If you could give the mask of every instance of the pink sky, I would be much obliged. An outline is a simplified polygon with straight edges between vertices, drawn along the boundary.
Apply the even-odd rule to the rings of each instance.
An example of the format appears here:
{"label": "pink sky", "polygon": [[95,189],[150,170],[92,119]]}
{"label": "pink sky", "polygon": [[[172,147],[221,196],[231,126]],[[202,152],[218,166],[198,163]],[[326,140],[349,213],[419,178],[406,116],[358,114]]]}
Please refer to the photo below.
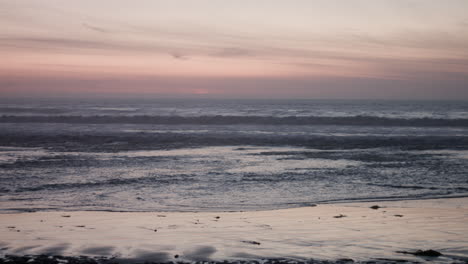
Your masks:
{"label": "pink sky", "polygon": [[241,0],[235,1],[207,0],[127,1],[119,0],[87,1],[33,0],[0,1],[0,95],[71,95],[82,94],[192,96],[235,97],[316,98],[448,99],[468,99],[468,0],[356,0],[352,1],[318,0]]}

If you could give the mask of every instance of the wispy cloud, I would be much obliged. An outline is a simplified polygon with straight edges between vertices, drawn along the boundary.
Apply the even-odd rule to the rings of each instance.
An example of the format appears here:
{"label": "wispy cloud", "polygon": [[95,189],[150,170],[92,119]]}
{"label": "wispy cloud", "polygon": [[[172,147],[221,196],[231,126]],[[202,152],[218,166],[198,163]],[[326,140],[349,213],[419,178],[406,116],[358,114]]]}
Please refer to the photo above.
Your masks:
{"label": "wispy cloud", "polygon": [[256,56],[256,53],[248,49],[240,48],[235,48],[229,47],[231,48],[222,48],[221,50],[213,52],[214,53],[209,54],[210,56],[219,57],[249,57]]}
{"label": "wispy cloud", "polygon": [[81,24],[86,28],[93,31],[101,33],[109,33],[110,31],[101,27],[96,26],[85,23]]}
{"label": "wispy cloud", "polygon": [[185,55],[178,52],[171,52],[169,53],[174,59],[181,60],[188,60],[189,58]]}
{"label": "wispy cloud", "polygon": [[[103,38],[87,38],[81,39],[66,37],[16,37],[2,36],[0,40],[0,49],[28,50],[45,51],[49,53],[89,54],[99,53],[126,54],[132,54],[136,56],[145,56],[145,54],[155,54],[168,55],[177,60],[197,60],[202,58],[237,59],[247,59],[267,63],[289,65],[309,71],[325,70],[330,73],[335,69],[336,74],[356,74],[360,76],[375,76],[407,79],[413,76],[419,76],[429,72],[451,72],[468,74],[468,54],[463,54],[463,49],[441,49],[439,44],[423,44],[426,48],[414,48],[414,44],[405,42],[401,39],[395,38],[394,42],[403,41],[396,47],[387,51],[384,44],[386,40],[378,41],[372,38],[354,36],[354,44],[346,44],[355,46],[364,45],[367,49],[350,50],[331,45],[336,41],[330,40],[330,44],[324,46],[312,44],[308,48],[300,41],[278,42],[281,46],[269,45],[262,42],[243,42],[242,47],[222,46],[230,43],[214,43],[197,39],[176,44],[171,41],[157,41],[150,39],[139,39],[132,41],[116,38],[111,39]],[[458,47],[462,42],[451,41],[458,43],[451,46]],[[321,42],[326,43],[322,37]],[[373,48],[367,48],[370,44]]]}
{"label": "wispy cloud", "polygon": [[[32,22],[24,30],[13,33],[0,30],[0,53],[5,52],[32,52],[52,54],[86,55],[91,56],[112,53],[113,56],[131,56],[145,60],[149,56],[157,54],[183,61],[202,61],[207,64],[223,60],[227,63],[234,60],[243,61],[247,65],[253,61],[261,63],[291,66],[291,71],[298,69],[303,72],[320,72],[324,70],[331,72],[335,70],[336,74],[355,74],[361,76],[378,76],[408,78],[430,72],[448,72],[468,74],[468,36],[464,27],[467,21],[461,20],[459,27],[443,29],[401,27],[394,31],[367,31],[360,28],[346,25],[328,32],[324,31],[318,32],[305,30],[294,32],[279,30],[262,31],[258,30],[242,30],[231,28],[227,25],[203,24],[157,20],[146,19],[129,21],[120,20],[116,21],[111,17],[87,17],[82,13],[77,21],[86,21],[78,25],[74,24],[70,31],[76,30],[77,34],[53,30],[38,30]],[[72,14],[68,11],[59,15]]]}
{"label": "wispy cloud", "polygon": [[15,48],[20,50],[24,49],[29,50],[41,50],[46,49],[46,50],[63,52],[63,50],[67,50],[70,52],[76,52],[83,53],[83,50],[101,50],[124,51],[132,51],[136,53],[141,52],[160,52],[167,53],[170,48],[153,42],[147,43],[124,41],[97,40],[60,37],[5,37],[0,37],[0,47],[7,48]]}

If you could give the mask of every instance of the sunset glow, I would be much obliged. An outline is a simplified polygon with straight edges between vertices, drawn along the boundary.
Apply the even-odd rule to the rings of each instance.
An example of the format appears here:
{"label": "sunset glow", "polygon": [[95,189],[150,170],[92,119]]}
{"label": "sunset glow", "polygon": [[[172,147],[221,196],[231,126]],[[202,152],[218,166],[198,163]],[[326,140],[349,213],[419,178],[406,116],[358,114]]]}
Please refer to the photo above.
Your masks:
{"label": "sunset glow", "polygon": [[392,98],[433,99],[468,98],[468,2],[463,0],[438,1],[434,0],[390,1],[379,0],[335,1],[217,1],[213,0],[189,1],[142,1],[137,4],[126,1],[14,1],[0,0],[0,93],[6,95],[91,93],[112,94],[121,93],[130,85],[133,93],[176,95],[205,94],[233,97],[261,97],[264,92],[276,97],[341,98],[383,98],[396,93]]}

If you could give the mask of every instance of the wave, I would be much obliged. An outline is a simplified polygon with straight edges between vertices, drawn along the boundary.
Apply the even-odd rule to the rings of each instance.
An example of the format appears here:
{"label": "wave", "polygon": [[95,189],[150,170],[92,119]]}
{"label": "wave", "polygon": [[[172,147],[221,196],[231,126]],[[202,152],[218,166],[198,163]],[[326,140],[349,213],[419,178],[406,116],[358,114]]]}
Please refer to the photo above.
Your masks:
{"label": "wave", "polygon": [[84,124],[158,124],[173,125],[186,124],[209,125],[234,125],[238,124],[259,125],[338,125],[361,126],[398,126],[421,127],[468,127],[468,119],[414,118],[409,119],[403,118],[392,118],[372,116],[329,117],[319,116],[288,116],[284,117],[266,116],[224,116],[218,115],[208,116],[150,116],[146,115],[124,116],[113,116],[109,115],[91,116],[70,115],[50,116],[22,116],[4,115],[0,117],[0,123],[61,123]]}
{"label": "wave", "polygon": [[31,107],[0,107],[0,113],[32,113],[32,114],[36,113],[49,114],[62,114],[67,112],[66,110],[58,108],[49,108],[37,107],[39,108]]}
{"label": "wave", "polygon": [[314,201],[311,202],[299,203],[296,204],[300,207],[306,207],[312,204],[333,204],[348,203],[371,202],[399,201],[416,200],[430,200],[435,199],[458,198],[463,198],[468,197],[468,192],[462,193],[458,193],[434,192],[430,193],[411,195],[405,195],[383,196],[363,197],[334,199]]}
{"label": "wave", "polygon": [[219,135],[215,134],[205,134],[201,135],[168,133],[146,134],[118,134],[96,135],[91,134],[69,135],[51,135],[35,134],[31,135],[16,133],[1,133],[0,140],[0,145],[16,147],[39,147],[59,151],[111,152],[122,151],[155,149],[170,149],[215,146],[294,146],[328,150],[333,149],[362,149],[392,147],[408,150],[419,150],[452,149],[463,150],[468,148],[468,136],[405,136],[393,137],[359,136],[340,137],[328,136],[288,136],[266,135],[240,135],[228,133]]}
{"label": "wave", "polygon": [[127,178],[119,178],[96,182],[65,183],[59,183],[45,184],[37,186],[27,187],[23,187],[17,188],[14,192],[18,193],[21,192],[50,191],[53,190],[64,190],[75,189],[90,188],[94,187],[122,185],[137,184],[152,184],[156,183],[159,185],[164,185],[185,183],[189,182],[194,181],[191,175],[180,174],[175,176],[173,175],[151,176],[147,177]]}
{"label": "wave", "polygon": [[383,184],[377,184],[369,183],[366,185],[388,188],[404,189],[421,190],[446,190],[461,192],[468,192],[468,188],[462,187],[436,187],[432,186],[412,185],[403,185]]}

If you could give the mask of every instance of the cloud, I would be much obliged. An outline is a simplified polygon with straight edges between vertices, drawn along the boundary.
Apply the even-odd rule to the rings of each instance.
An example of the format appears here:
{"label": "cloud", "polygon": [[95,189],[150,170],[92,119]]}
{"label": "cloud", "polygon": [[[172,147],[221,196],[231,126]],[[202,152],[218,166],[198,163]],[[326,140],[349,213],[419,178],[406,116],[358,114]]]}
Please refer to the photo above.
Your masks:
{"label": "cloud", "polygon": [[109,33],[110,31],[101,27],[99,27],[87,24],[88,23],[84,23],[81,25],[86,28],[93,31],[101,33]]}
{"label": "cloud", "polygon": [[187,60],[188,58],[187,56],[182,54],[178,52],[172,52],[168,53],[175,59],[180,60]]}
{"label": "cloud", "polygon": [[67,50],[71,53],[87,53],[82,50],[104,50],[123,51],[144,52],[156,52],[167,53],[169,46],[160,45],[156,43],[150,43],[121,41],[100,40],[86,39],[81,39],[61,37],[48,37],[0,37],[0,47],[24,50],[39,50],[43,49],[63,53],[63,50]]}
{"label": "cloud", "polygon": [[[117,56],[123,54],[146,59],[141,56],[157,54],[169,56],[176,60],[200,61],[209,57],[227,61],[232,60],[260,63],[283,65],[291,65],[290,71],[296,70],[322,73],[335,71],[336,76],[345,72],[345,76],[352,74],[363,77],[411,78],[411,75],[430,72],[463,72],[468,75],[468,37],[452,32],[401,30],[397,32],[378,35],[351,29],[331,33],[292,35],[275,35],[271,32],[258,34],[248,33],[239,33],[227,31],[220,33],[209,27],[185,26],[181,29],[173,27],[164,28],[155,26],[149,28],[114,25],[118,30],[109,27],[105,28],[83,22],[82,27],[102,34],[112,32],[112,38],[102,37],[95,34],[86,34],[73,36],[44,34],[40,36],[22,36],[0,35],[0,53],[11,50],[33,52],[45,51],[53,56],[53,53],[81,55],[96,55],[110,52]],[[213,63],[209,59],[202,63]]]}
{"label": "cloud", "polygon": [[222,48],[222,49],[211,54],[209,54],[210,56],[219,57],[238,57],[255,56],[255,55],[251,50],[239,48]]}

